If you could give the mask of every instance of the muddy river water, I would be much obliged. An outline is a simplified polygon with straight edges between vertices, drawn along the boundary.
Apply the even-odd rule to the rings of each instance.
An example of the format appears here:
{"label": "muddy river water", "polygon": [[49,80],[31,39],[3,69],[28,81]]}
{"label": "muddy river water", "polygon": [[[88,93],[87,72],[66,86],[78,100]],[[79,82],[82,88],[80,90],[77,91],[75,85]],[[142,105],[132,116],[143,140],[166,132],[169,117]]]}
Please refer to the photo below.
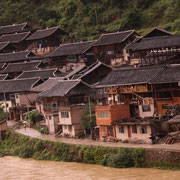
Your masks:
{"label": "muddy river water", "polygon": [[41,161],[30,159],[23,159],[16,157],[11,157],[7,156],[7,157],[0,158],[0,179],[5,180],[52,180],[92,180],[167,180],[180,180],[180,171],[160,170],[155,169],[137,168],[118,169],[100,166],[96,165],[92,165],[77,163],[59,162],[45,161]]}

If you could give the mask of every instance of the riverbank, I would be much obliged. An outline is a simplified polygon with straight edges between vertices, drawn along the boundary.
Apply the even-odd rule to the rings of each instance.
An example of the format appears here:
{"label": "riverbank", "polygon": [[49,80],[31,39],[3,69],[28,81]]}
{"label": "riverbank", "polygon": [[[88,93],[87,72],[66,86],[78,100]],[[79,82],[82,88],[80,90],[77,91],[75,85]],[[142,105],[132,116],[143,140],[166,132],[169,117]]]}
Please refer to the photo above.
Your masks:
{"label": "riverbank", "polygon": [[146,167],[166,169],[180,169],[180,152],[176,151],[164,150],[155,149],[135,148],[113,147],[96,146],[88,145],[79,145],[67,144],[60,142],[49,141],[36,138],[32,138],[18,133],[11,130],[8,130],[6,134],[6,139],[0,143],[0,156],[18,156],[24,158],[31,158],[39,160],[65,161],[70,162],[80,162],[90,164],[97,164],[105,166],[113,167],[117,168],[136,167]]}
{"label": "riverbank", "polygon": [[66,144],[84,145],[93,146],[98,146],[113,147],[138,148],[153,149],[162,150],[173,151],[177,152],[178,150],[180,153],[180,144],[175,144],[171,145],[167,144],[153,144],[155,145],[149,144],[138,144],[128,143],[116,142],[118,143],[112,142],[104,142],[100,140],[94,140],[86,138],[84,139],[65,138],[61,137],[62,138],[58,138],[53,135],[45,135],[40,134],[37,130],[30,128],[26,128],[26,130],[23,128],[19,129],[16,129],[15,131],[21,134],[35,138],[41,139],[44,140],[48,140],[58,142],[62,142]]}

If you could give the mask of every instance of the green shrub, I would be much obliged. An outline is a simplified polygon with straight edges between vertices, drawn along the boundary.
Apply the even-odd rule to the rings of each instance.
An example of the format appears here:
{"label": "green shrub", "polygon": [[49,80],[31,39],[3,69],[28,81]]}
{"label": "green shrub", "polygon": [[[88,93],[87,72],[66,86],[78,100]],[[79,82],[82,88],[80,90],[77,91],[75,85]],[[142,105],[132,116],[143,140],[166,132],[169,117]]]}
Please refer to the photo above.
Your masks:
{"label": "green shrub", "polygon": [[83,158],[83,162],[90,164],[94,164],[95,163],[94,158],[94,149],[95,148],[89,147],[84,151]]}
{"label": "green shrub", "polygon": [[111,167],[118,168],[122,168],[133,167],[134,163],[133,165],[132,153],[132,149],[128,148],[119,148],[118,152],[116,154],[112,154],[108,157],[107,161],[107,165]]}
{"label": "green shrub", "polygon": [[29,122],[34,125],[35,123],[40,121],[44,118],[43,117],[38,111],[31,111],[33,112],[28,112],[26,115],[25,120]]}
{"label": "green shrub", "polygon": [[44,150],[45,147],[43,141],[42,140],[38,140],[35,144],[34,147],[35,152],[36,151],[40,151]]}
{"label": "green shrub", "polygon": [[144,167],[145,155],[145,149],[141,148],[137,148],[133,149],[132,155],[134,163],[134,166],[137,167]]}
{"label": "green shrub", "polygon": [[54,154],[53,152],[53,159],[56,161],[68,161],[69,147],[69,146],[63,143],[59,142],[58,141],[55,145],[54,149],[53,150]]}
{"label": "green shrub", "polygon": [[22,148],[20,148],[19,155],[21,158],[31,158],[32,157],[34,152],[33,151],[32,149],[28,147],[22,146]]}

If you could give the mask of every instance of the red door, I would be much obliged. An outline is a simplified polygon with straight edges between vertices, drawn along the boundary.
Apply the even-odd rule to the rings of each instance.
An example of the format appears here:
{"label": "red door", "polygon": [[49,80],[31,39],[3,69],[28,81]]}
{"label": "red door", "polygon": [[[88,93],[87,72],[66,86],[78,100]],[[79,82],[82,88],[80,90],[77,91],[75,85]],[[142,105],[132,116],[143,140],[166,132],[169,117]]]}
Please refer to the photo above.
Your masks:
{"label": "red door", "polygon": [[131,130],[131,126],[128,126],[128,138],[131,138],[132,133]]}

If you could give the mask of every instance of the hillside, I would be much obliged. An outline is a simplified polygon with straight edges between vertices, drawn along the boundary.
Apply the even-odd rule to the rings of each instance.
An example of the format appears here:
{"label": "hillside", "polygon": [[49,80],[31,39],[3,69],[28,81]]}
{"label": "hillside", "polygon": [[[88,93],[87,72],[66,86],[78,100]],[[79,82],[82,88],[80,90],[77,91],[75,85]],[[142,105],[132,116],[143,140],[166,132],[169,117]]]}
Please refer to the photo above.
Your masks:
{"label": "hillside", "polygon": [[149,30],[149,28],[156,26],[164,28],[169,31],[176,33],[180,33],[180,0],[88,0],[20,0],[0,0],[0,26],[5,25],[16,23],[27,22],[31,25],[36,28],[44,28],[48,27],[57,26],[57,25],[71,34],[69,35],[79,41],[84,40],[97,38],[99,34],[105,32],[109,32],[125,30],[130,29],[135,29],[142,34],[143,34]]}

